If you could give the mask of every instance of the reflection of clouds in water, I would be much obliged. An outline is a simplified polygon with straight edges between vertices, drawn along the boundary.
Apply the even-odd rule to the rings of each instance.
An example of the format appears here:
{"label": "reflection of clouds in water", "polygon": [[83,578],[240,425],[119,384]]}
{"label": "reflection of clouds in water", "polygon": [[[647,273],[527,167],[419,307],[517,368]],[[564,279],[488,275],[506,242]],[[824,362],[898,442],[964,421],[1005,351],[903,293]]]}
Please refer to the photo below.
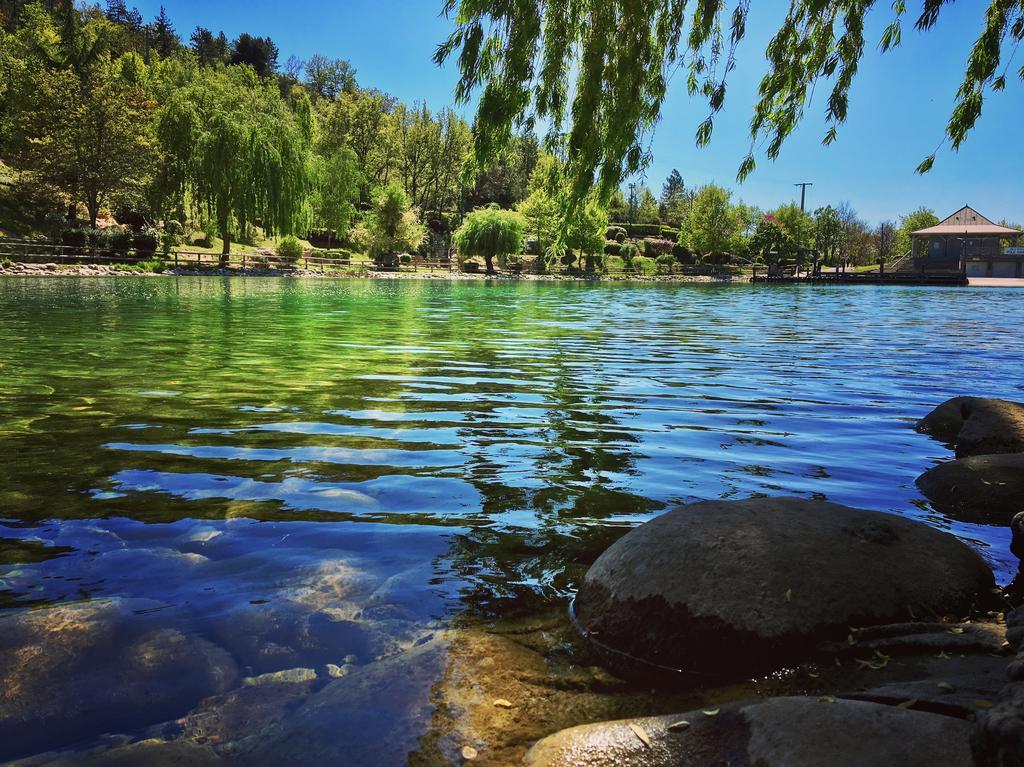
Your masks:
{"label": "reflection of clouds in water", "polygon": [[463,459],[457,452],[437,450],[405,451],[386,449],[362,449],[334,447],[249,448],[230,446],[194,446],[167,444],[108,443],[102,446],[108,449],[130,452],[150,452],[206,459],[220,459],[254,461],[318,462],[351,465],[418,467],[431,467],[454,466],[461,464]]}
{"label": "reflection of clouds in water", "polygon": [[279,482],[266,482],[242,477],[195,473],[158,472],[147,470],[127,470],[116,473],[110,480],[121,491],[169,493],[185,500],[223,499],[237,501],[278,501],[295,510],[319,510],[361,514],[415,513],[428,514],[441,518],[473,513],[480,509],[480,494],[473,486],[459,479],[394,475],[357,483],[328,483],[300,477],[289,477]]}

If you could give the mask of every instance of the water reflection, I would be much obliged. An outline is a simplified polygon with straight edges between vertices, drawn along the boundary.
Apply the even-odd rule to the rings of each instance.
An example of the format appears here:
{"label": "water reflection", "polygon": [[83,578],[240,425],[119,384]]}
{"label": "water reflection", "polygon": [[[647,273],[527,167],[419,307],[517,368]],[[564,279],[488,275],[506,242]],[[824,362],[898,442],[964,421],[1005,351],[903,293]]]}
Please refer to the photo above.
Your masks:
{"label": "water reflection", "polygon": [[[1007,530],[950,519],[922,502],[913,479],[948,451],[910,428],[915,418],[949,396],[966,393],[1013,397],[1024,310],[1009,292],[909,288],[767,289],[753,287],[521,285],[517,284],[170,279],[0,280],[0,618],[0,666],[9,695],[0,706],[0,759],[171,721],[210,696],[223,734],[245,727],[225,724],[230,706],[254,706],[270,721],[334,683],[327,664],[349,673],[429,643],[454,619],[535,615],[559,606],[590,562],[627,528],[680,501],[785,493],[896,512],[951,530],[981,548],[1005,581],[1011,574]],[[315,675],[275,697],[249,678],[307,668]],[[69,683],[83,706],[47,704]],[[986,316],[986,334],[948,317]]]}

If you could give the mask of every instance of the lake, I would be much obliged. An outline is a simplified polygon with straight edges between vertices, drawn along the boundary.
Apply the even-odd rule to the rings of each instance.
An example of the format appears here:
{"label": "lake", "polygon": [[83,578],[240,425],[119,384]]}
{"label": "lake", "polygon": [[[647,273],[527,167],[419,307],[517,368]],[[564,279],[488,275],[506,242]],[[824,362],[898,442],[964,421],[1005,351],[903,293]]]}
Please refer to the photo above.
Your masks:
{"label": "lake", "polygon": [[[952,455],[946,446],[913,431],[914,422],[947,397],[966,394],[1021,398],[1024,308],[1019,291],[995,289],[363,280],[70,278],[0,279],[0,676],[0,761],[70,745],[111,745],[111,734],[220,744],[259,733],[377,664],[425,646],[450,626],[561,613],[587,565],[625,530],[680,502],[767,494],[811,497],[913,517],[952,532],[978,547],[1004,583],[1013,573],[1008,530],[949,518],[930,508],[913,484],[919,473]],[[371,724],[337,725],[347,749],[374,748]],[[227,717],[230,702],[285,687],[272,701],[245,698],[246,721]],[[400,749],[426,752],[414,721]],[[265,675],[292,671],[293,688]],[[200,732],[196,710],[218,721]]]}

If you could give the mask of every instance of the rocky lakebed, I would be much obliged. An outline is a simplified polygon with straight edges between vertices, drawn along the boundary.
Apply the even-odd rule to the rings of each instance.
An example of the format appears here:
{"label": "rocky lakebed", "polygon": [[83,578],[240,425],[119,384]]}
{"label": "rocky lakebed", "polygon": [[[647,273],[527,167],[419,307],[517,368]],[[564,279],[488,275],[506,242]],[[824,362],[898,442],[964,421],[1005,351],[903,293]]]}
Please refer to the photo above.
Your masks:
{"label": "rocky lakebed", "polygon": [[[1007,765],[1024,764],[1024,612],[1019,581],[999,589],[988,564],[970,545],[923,522],[807,498],[765,497],[698,502],[676,508],[624,534],[589,566],[570,609],[523,610],[521,614],[467,617],[443,624],[424,618],[402,585],[403,573],[383,577],[362,571],[356,561],[337,561],[309,586],[230,618],[230,630],[220,630],[216,615],[202,637],[161,619],[161,606],[136,599],[93,599],[17,611],[0,619],[0,755],[16,765],[393,765],[526,764],[532,767],[733,767]],[[948,445],[957,457],[922,474],[918,486],[935,504],[1012,527],[1014,554],[1024,551],[1024,404],[964,396],[941,404],[917,428]],[[199,532],[184,536],[173,557],[196,566],[219,540]]]}

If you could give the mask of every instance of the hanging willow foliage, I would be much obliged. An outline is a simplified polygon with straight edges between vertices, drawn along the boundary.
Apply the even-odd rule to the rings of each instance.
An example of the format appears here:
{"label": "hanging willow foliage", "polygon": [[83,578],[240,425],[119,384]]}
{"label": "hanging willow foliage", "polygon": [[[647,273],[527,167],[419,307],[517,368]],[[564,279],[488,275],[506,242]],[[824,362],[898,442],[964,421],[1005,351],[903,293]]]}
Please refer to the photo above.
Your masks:
{"label": "hanging willow foliage", "polygon": [[[476,165],[486,167],[509,140],[515,125],[541,119],[549,125],[548,145],[566,150],[572,199],[581,203],[595,185],[604,200],[628,177],[651,161],[645,143],[656,123],[672,74],[684,72],[689,95],[706,99],[709,113],[696,129],[696,144],[703,146],[711,141],[715,117],[724,105],[728,79],[746,31],[750,0],[665,0],[445,0],[444,12],[454,16],[455,30],[434,55],[439,65],[457,51],[460,76],[455,98],[464,104],[479,89],[480,97],[475,127]],[[750,127],[751,146],[737,173],[741,181],[754,170],[759,150],[772,160],[802,118],[813,89],[822,81],[830,83],[825,115],[828,128],[823,143],[832,144],[848,112],[850,89],[865,50],[864,19],[878,0],[791,0],[787,15],[767,47],[768,71],[762,80]],[[945,135],[956,150],[978,120],[986,93],[1003,89],[1012,49],[1024,38],[1024,0],[989,0],[981,34],[968,57],[967,68]],[[892,0],[892,19],[878,45],[883,52],[900,44],[906,0]],[[921,31],[932,29],[946,0],[923,0],[914,26]],[[917,169],[925,173],[935,160],[934,152]],[[1024,66],[1016,73],[1024,80]]]}
{"label": "hanging willow foliage", "polygon": [[224,243],[224,254],[229,253],[232,236],[258,223],[267,236],[299,233],[309,212],[305,203],[311,188],[310,144],[312,137],[311,112],[301,100],[293,114],[270,89],[277,87],[260,81],[249,69],[229,67],[174,94],[160,112],[157,131],[165,156],[158,183],[167,208],[183,208],[187,199],[191,207],[215,223]]}

